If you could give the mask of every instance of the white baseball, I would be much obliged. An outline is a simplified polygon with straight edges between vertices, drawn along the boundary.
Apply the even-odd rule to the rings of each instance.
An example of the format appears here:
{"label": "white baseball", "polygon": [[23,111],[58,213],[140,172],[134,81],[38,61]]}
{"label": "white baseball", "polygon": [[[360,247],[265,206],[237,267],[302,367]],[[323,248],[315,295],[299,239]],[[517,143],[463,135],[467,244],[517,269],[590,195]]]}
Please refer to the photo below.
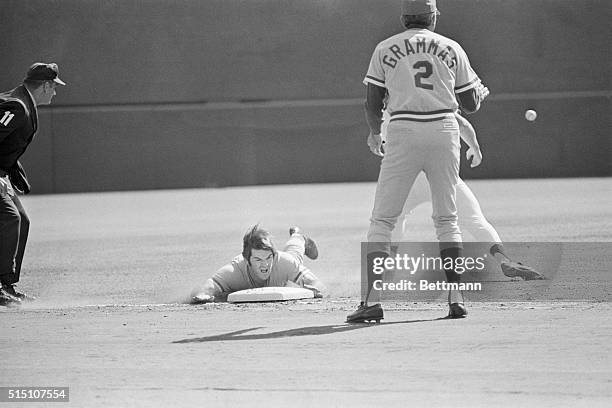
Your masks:
{"label": "white baseball", "polygon": [[529,121],[533,121],[536,120],[537,116],[537,112],[534,110],[527,110],[525,113],[525,119]]}

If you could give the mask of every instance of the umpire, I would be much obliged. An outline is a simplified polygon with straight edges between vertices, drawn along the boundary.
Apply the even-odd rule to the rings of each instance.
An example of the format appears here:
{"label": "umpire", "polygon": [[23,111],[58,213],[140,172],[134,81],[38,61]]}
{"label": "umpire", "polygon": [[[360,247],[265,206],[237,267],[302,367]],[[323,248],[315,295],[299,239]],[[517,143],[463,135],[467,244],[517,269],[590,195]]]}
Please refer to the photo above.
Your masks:
{"label": "umpire", "polygon": [[2,286],[0,290],[0,305],[8,306],[21,304],[22,300],[32,300],[33,298],[17,291],[14,286],[19,280],[30,224],[28,217],[18,197],[18,193],[25,194],[29,193],[30,187],[23,168],[18,160],[23,154],[33,139],[38,126],[37,106],[50,104],[56,93],[55,89],[57,85],[66,85],[59,77],[58,66],[54,63],[34,63],[28,70],[22,84],[14,89],[0,94],[0,279]]}

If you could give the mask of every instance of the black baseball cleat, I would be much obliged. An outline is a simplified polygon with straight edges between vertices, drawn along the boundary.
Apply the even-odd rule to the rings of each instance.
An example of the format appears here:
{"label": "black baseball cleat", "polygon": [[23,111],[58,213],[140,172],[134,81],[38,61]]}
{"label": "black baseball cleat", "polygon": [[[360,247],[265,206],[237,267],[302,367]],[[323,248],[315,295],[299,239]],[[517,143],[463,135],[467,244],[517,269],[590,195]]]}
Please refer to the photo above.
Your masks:
{"label": "black baseball cleat", "polygon": [[10,284],[8,285],[3,285],[2,287],[3,291],[4,291],[10,295],[22,301],[28,302],[29,301],[33,301],[37,298],[34,297],[21,292],[16,291],[14,285]]}
{"label": "black baseball cleat", "polygon": [[357,309],[357,310],[347,316],[346,323],[362,323],[373,322],[380,323],[380,320],[384,320],[384,315],[383,310],[380,303],[375,304],[371,306],[367,306],[363,301]]}
{"label": "black baseball cleat", "polygon": [[0,306],[5,306],[10,307],[19,306],[21,303],[21,299],[10,294],[5,291],[4,287],[3,287],[1,288],[0,289]]}
{"label": "black baseball cleat", "polygon": [[464,318],[468,314],[464,302],[463,292],[459,291],[449,291],[448,298],[449,312],[447,318],[454,319],[460,318]]}
{"label": "black baseball cleat", "polygon": [[512,278],[519,277],[526,281],[529,280],[546,280],[545,276],[541,274],[532,268],[523,264],[519,262],[506,261],[501,263],[501,269],[505,276]]}
{"label": "black baseball cleat", "polygon": [[292,226],[289,230],[289,234],[290,236],[296,233],[300,234],[304,237],[305,241],[305,250],[304,254],[309,258],[313,260],[317,259],[319,254],[318,253],[318,249],[316,243],[309,237],[302,232],[300,228],[296,226]]}
{"label": "black baseball cleat", "polygon": [[453,303],[449,305],[449,311],[448,318],[454,319],[459,318],[463,318],[468,314],[466,309],[463,303]]}

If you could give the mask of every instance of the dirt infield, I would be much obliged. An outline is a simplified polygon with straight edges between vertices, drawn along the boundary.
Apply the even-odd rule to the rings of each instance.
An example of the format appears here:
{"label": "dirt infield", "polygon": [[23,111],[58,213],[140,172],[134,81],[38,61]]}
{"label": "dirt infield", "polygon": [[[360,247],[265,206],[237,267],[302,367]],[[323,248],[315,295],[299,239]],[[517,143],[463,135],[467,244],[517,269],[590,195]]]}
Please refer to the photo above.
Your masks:
{"label": "dirt infield", "polygon": [[[41,298],[19,309],[0,309],[0,355],[4,368],[0,386],[70,386],[70,407],[258,406],[335,407],[387,406],[536,407],[608,407],[612,400],[611,315],[612,288],[607,249],[611,240],[610,179],[477,181],[471,184],[486,214],[506,241],[592,242],[584,265],[573,256],[564,258],[559,272],[551,281],[529,283],[498,279],[508,299],[471,299],[467,319],[447,320],[444,300],[392,302],[385,303],[385,320],[379,325],[349,325],[342,323],[359,299],[359,245],[365,234],[374,184],[320,185],[25,197],[24,201],[33,223],[21,287]],[[330,287],[331,297],[323,300],[242,305],[214,304],[195,306],[178,303],[191,288],[240,251],[240,238],[246,227],[259,220],[272,230],[281,244],[289,224],[299,224],[318,240],[322,259],[308,264]],[[429,239],[432,223],[422,209],[414,221],[415,238]],[[45,406],[39,403],[0,403],[4,406]]]}
{"label": "dirt infield", "polygon": [[355,303],[343,301],[233,306],[228,304],[199,306],[175,305],[85,307],[56,310],[11,311],[1,316],[10,326],[3,326],[4,363],[24,367],[3,378],[3,384],[16,384],[70,386],[70,405],[82,407],[135,406],[143,407],[198,406],[228,407],[239,406],[332,406],[343,407],[380,406],[457,406],[472,407],[509,406],[592,407],[609,405],[611,393],[610,303],[568,303],[472,304],[468,319],[454,320],[439,319],[447,312],[441,305],[421,304],[389,307],[381,325],[348,325],[341,322]]}

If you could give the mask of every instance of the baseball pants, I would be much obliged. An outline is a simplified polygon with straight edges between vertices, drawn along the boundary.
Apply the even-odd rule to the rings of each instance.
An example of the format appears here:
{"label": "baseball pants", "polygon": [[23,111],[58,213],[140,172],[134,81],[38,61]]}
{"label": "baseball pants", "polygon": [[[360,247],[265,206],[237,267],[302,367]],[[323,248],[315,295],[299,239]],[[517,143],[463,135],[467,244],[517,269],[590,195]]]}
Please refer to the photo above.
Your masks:
{"label": "baseball pants", "polygon": [[291,235],[285,245],[283,251],[293,256],[297,260],[299,264],[304,264],[305,244],[305,240],[303,236],[298,233],[294,233],[296,234]]}
{"label": "baseball pants", "polygon": [[367,239],[369,243],[368,252],[382,251],[388,254],[392,233],[398,218],[401,214],[410,191],[419,173],[424,171],[430,186],[433,211],[432,217],[441,250],[461,246],[461,234],[458,224],[456,201],[456,186],[459,180],[460,139],[458,125],[455,117],[450,117],[432,122],[394,121],[389,124],[384,156],[381,165]]}
{"label": "baseball pants", "polygon": [[13,284],[18,282],[20,277],[21,268],[28,236],[30,221],[17,195],[0,194],[0,280],[2,284]]}
{"label": "baseball pants", "polygon": [[[460,178],[456,188],[456,203],[459,227],[462,232],[468,232],[472,237],[475,242],[481,242],[500,243],[501,240],[498,233],[485,217],[478,201],[474,194],[467,184]],[[417,178],[404,207],[402,216],[405,216],[421,204],[431,201],[431,193],[425,176],[422,172]],[[398,231],[397,237],[396,241],[409,240],[408,232],[408,224],[404,223],[403,231]],[[467,240],[464,234],[463,241]]]}

